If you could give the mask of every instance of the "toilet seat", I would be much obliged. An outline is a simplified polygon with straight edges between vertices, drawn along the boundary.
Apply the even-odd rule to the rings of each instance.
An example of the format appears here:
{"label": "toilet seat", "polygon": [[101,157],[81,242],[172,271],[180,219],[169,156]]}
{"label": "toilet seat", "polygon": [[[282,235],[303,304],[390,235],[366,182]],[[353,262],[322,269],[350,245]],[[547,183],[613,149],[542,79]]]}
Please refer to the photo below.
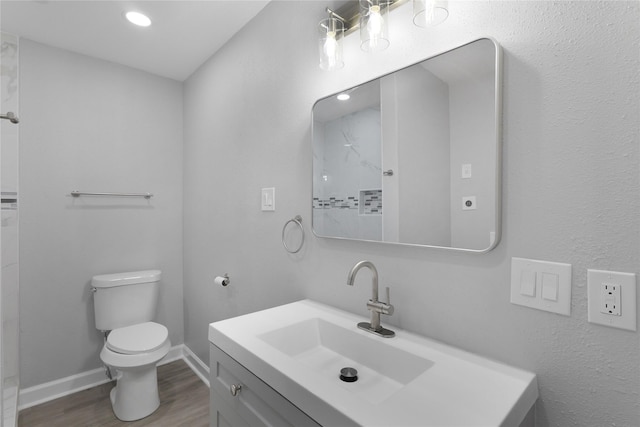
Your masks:
{"label": "toilet seat", "polygon": [[110,350],[117,353],[128,355],[135,355],[153,352],[163,346],[168,338],[168,331],[165,326],[154,322],[147,322],[115,329],[109,333],[107,340],[106,347]]}

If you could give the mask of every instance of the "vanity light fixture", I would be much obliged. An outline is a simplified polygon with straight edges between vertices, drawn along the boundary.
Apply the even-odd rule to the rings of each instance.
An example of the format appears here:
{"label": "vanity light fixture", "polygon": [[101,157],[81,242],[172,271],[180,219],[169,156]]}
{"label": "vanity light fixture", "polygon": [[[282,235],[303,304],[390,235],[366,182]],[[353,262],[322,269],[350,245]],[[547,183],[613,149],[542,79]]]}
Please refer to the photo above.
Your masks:
{"label": "vanity light fixture", "polygon": [[342,68],[344,64],[342,56],[342,41],[344,33],[344,20],[327,7],[326,10],[329,14],[329,17],[322,20],[318,25],[319,39],[320,68],[324,70],[334,70]]}
{"label": "vanity light fixture", "polygon": [[413,0],[413,10],[414,18],[413,20],[415,25],[421,27],[432,27],[438,25],[446,20],[448,16],[448,4],[447,0]]}
{"label": "vanity light fixture", "polygon": [[126,19],[133,24],[142,27],[147,27],[151,25],[151,19],[147,16],[142,13],[134,11],[130,11],[125,13]]}
{"label": "vanity light fixture", "polygon": [[388,30],[388,17],[390,0],[359,0],[360,10],[360,18],[359,23],[360,29],[361,49],[367,52],[377,52],[386,49],[390,44]]}
{"label": "vanity light fixture", "polygon": [[[342,38],[360,28],[361,48],[367,52],[376,52],[386,49],[390,44],[388,29],[389,12],[410,0],[359,0],[348,2],[335,12],[326,6],[329,17],[321,21],[318,26],[319,38],[320,68],[324,70],[335,70],[344,67],[342,47]],[[413,0],[414,25],[421,27],[432,27],[444,22],[448,16],[448,0]]]}

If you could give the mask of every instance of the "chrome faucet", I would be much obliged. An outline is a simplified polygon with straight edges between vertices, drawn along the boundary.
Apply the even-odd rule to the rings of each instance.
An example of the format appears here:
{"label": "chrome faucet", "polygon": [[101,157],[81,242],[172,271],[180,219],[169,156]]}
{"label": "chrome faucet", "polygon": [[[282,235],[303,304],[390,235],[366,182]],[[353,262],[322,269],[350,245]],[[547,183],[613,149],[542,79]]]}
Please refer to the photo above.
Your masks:
{"label": "chrome faucet", "polygon": [[367,307],[371,312],[371,322],[362,322],[358,323],[358,327],[372,333],[388,338],[395,336],[394,332],[385,328],[380,325],[380,314],[392,315],[394,311],[394,307],[390,304],[389,291],[389,287],[386,288],[387,298],[387,304],[378,300],[378,272],[374,265],[369,261],[359,261],[350,271],[347,280],[347,285],[353,286],[356,274],[361,268],[366,267],[370,269],[372,273],[372,297],[367,303]]}

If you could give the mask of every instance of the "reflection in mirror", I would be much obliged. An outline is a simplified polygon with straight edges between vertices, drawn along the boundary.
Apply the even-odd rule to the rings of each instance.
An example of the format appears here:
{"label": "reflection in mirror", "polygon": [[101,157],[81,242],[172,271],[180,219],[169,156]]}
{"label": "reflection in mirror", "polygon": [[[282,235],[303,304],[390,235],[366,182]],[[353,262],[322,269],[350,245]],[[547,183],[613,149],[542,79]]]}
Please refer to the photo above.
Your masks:
{"label": "reflection in mirror", "polygon": [[318,101],[313,108],[313,230],[317,236],[437,247],[482,252],[492,249],[498,242],[500,235],[500,172],[501,58],[499,45],[490,39],[481,39]]}

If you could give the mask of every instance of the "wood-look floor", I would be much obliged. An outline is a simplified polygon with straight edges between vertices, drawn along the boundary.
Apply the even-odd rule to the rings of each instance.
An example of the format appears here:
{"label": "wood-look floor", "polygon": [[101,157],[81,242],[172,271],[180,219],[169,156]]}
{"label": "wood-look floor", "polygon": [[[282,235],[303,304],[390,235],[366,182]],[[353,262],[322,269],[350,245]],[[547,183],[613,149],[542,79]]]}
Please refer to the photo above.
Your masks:
{"label": "wood-look floor", "polygon": [[117,419],[113,413],[108,394],[115,383],[108,383],[20,411],[18,427],[136,427],[143,426],[166,427],[209,427],[209,389],[189,367],[181,360],[158,367],[158,384],[161,404],[158,410],[151,415],[141,420],[130,422],[123,422]]}

